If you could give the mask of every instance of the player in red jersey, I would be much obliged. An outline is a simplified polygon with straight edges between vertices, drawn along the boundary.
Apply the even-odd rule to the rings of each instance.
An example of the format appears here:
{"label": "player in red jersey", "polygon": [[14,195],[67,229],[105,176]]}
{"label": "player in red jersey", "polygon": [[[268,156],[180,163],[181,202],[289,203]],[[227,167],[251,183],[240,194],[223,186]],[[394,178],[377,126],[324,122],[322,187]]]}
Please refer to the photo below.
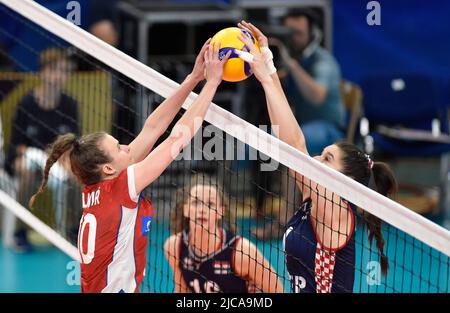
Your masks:
{"label": "player in red jersey", "polygon": [[[143,128],[137,137],[128,145],[122,145],[111,135],[104,133],[94,133],[78,138],[72,134],[61,136],[53,143],[46,164],[42,183],[37,193],[29,200],[32,207],[35,196],[46,188],[49,171],[54,163],[61,158],[61,162],[69,162],[73,173],[84,187],[82,196],[83,214],[81,219],[78,240],[78,247],[81,259],[81,292],[137,292],[145,274],[147,236],[153,215],[153,208],[150,201],[141,196],[141,191],[156,180],[189,142],[200,127],[217,88],[222,79],[223,65],[228,58],[229,54],[220,61],[218,56],[219,46],[214,49],[208,40],[202,48],[197,58],[192,72],[173,95],[168,98],[148,117]],[[170,124],[191,91],[206,76],[207,81],[200,94],[174,127],[168,138],[151,151],[153,146]]]}

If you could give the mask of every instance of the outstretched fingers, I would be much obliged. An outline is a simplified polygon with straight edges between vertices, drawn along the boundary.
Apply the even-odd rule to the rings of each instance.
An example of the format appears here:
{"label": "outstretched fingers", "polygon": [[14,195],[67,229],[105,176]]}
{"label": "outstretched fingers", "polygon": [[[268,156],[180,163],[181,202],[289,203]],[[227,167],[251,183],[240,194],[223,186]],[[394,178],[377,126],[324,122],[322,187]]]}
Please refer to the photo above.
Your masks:
{"label": "outstretched fingers", "polygon": [[201,56],[205,53],[208,48],[209,44],[211,40],[211,38],[209,38],[204,44],[201,49],[199,53],[200,57]]}
{"label": "outstretched fingers", "polygon": [[267,37],[263,34],[261,30],[260,30],[255,26],[251,23],[247,22],[244,20],[243,20],[237,25],[241,28],[245,29],[251,33],[259,42],[261,46],[268,46],[268,41]]}
{"label": "outstretched fingers", "polygon": [[212,59],[213,49],[212,44],[208,44],[208,45],[205,52],[204,56],[205,58],[205,62],[210,62]]}
{"label": "outstretched fingers", "polygon": [[238,35],[238,39],[242,41],[250,50],[250,51],[252,54],[256,54],[258,52],[255,45],[254,44],[248,37],[243,34],[239,34],[241,35]]}
{"label": "outstretched fingers", "polygon": [[249,30],[253,35],[259,37],[257,36],[263,35],[261,31],[252,24],[243,20],[240,24],[245,28]]}
{"label": "outstretched fingers", "polygon": [[237,24],[239,28],[243,29],[253,34],[254,35],[253,33],[248,27],[244,26],[245,25],[241,23],[243,22],[240,22]]}
{"label": "outstretched fingers", "polygon": [[220,43],[221,42],[217,42],[215,46],[214,44],[213,56],[215,59],[219,59]]}
{"label": "outstretched fingers", "polygon": [[232,50],[229,50],[226,54],[221,61],[222,65],[223,64],[228,60],[232,53]]}

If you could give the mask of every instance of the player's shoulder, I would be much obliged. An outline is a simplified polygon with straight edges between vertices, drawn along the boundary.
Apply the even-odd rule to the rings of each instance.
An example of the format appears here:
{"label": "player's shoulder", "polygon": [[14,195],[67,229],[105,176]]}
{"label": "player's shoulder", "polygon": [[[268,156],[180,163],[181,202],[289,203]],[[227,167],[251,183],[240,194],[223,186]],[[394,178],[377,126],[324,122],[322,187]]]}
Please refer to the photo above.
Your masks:
{"label": "player's shoulder", "polygon": [[169,248],[175,246],[180,243],[180,242],[182,239],[182,234],[180,231],[179,233],[170,235],[168,239],[167,237],[165,244],[164,242],[164,248]]}
{"label": "player's shoulder", "polygon": [[[130,165],[130,166],[121,171],[118,176],[108,181],[107,180],[107,184],[114,185],[120,184],[127,185],[130,183],[130,179],[134,179],[134,169],[133,165]],[[120,188],[118,188],[113,191],[118,192],[122,191],[126,193],[126,189]]]}
{"label": "player's shoulder", "polygon": [[225,245],[229,246],[233,246],[237,244],[240,240],[242,237],[239,235],[238,235],[233,231],[223,228],[221,230],[222,232],[221,237],[223,238],[224,242]]}
{"label": "player's shoulder", "polygon": [[242,236],[238,236],[236,239],[235,244],[235,252],[239,255],[244,255],[248,256],[249,255],[254,255],[258,250],[255,244],[254,244],[248,239]]}
{"label": "player's shoulder", "polygon": [[101,186],[102,192],[107,193],[109,198],[113,199],[113,201],[118,202],[122,205],[128,208],[135,208],[139,200],[139,196],[136,192],[134,176],[133,164],[127,168],[121,171],[118,176],[111,179],[104,180],[101,182]]}
{"label": "player's shoulder", "polygon": [[179,234],[174,234],[168,237],[165,242],[164,245],[164,251],[166,256],[169,260],[170,261],[174,261],[179,258],[180,252],[180,244],[182,240],[182,233],[177,233]]}

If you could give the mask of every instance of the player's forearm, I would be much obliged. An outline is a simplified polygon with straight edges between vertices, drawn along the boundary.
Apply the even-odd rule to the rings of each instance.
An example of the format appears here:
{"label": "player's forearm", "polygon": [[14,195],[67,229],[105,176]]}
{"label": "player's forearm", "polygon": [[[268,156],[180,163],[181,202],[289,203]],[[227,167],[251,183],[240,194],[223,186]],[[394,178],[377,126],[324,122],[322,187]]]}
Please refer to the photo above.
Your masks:
{"label": "player's forearm", "polygon": [[293,77],[295,82],[301,93],[305,98],[307,100],[313,104],[319,106],[324,102],[326,95],[326,88],[315,82],[313,78],[299,65],[297,61],[293,60],[289,63],[289,69]]}
{"label": "player's forearm", "polygon": [[194,79],[191,75],[188,75],[181,85],[177,88],[175,92],[171,95],[164,101],[158,107],[147,119],[144,127],[156,131],[160,136],[164,133],[179,111],[188,96],[198,83],[198,80]]}
{"label": "player's forearm", "polygon": [[190,142],[192,138],[201,126],[204,118],[217,89],[219,83],[213,82],[208,81],[203,88],[199,95],[189,108],[183,115],[174,127],[170,137],[175,140],[175,144],[179,145],[179,151]]}
{"label": "player's forearm", "polygon": [[141,161],[148,154],[159,137],[165,132],[182,105],[189,94],[198,82],[189,75],[176,91],[161,104],[147,119],[142,130],[132,143],[130,145],[133,156],[136,162]]}
{"label": "player's forearm", "polygon": [[265,92],[269,114],[272,126],[276,130],[278,127],[278,136],[281,140],[305,153],[306,151],[306,145],[304,135],[291,109],[282,89],[280,84],[273,80],[270,82],[266,82],[262,84]]}
{"label": "player's forearm", "polygon": [[[287,103],[289,107],[290,107],[289,103],[287,99],[281,84],[281,82],[277,72],[271,74],[271,77],[275,86],[275,87],[278,91],[279,95],[283,96],[282,97],[282,101]],[[273,103],[269,98],[270,97],[266,97],[268,110],[270,119],[271,121],[279,118],[276,112],[276,104]],[[277,136],[279,136],[278,131],[279,130],[275,128],[273,130]],[[282,122],[277,120],[277,122]],[[275,125],[279,125],[281,124],[277,124]]]}

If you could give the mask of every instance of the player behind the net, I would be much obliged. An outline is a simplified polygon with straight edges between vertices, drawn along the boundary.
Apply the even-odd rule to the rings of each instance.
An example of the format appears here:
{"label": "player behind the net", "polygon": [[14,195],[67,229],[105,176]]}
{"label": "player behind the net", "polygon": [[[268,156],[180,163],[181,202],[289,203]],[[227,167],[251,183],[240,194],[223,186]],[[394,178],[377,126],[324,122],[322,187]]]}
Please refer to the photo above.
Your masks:
{"label": "player behind the net", "polygon": [[[288,223],[284,239],[286,263],[291,280],[291,287],[294,292],[352,292],[356,268],[355,263],[355,205],[306,177],[290,169],[303,196],[303,203]],[[252,32],[262,48],[260,53],[245,35],[239,37],[250,49],[251,54],[237,50],[241,57],[251,61],[251,68],[264,89],[271,125],[279,125],[278,137],[296,149],[308,155],[306,140],[298,123],[295,118],[284,93],[279,79],[272,61],[272,54],[268,47],[268,40],[259,29],[250,23],[243,21],[239,26]],[[381,162],[375,162],[355,145],[345,142],[338,142],[325,148],[321,155],[313,156],[316,160],[338,171],[386,196],[395,192],[397,185],[393,174],[388,165]],[[388,260],[384,253],[384,239],[381,230],[381,220],[365,212],[362,218],[368,228],[369,241],[376,240],[376,245],[379,252],[382,273],[386,275],[388,268]],[[288,55],[283,58],[289,62],[294,62]],[[287,53],[280,49],[282,55]]]}
{"label": "player behind the net", "polygon": [[228,204],[228,196],[216,177],[212,177],[206,174],[197,174],[192,177],[189,184],[180,189],[177,194],[175,207],[171,212],[171,222],[172,234],[166,241],[164,248],[165,254],[173,271],[175,288],[175,292],[215,293],[219,292],[228,293],[243,293],[259,291],[266,292],[283,292],[283,286],[277,274],[256,246],[246,238],[235,234],[233,230],[234,223],[231,219]]}
{"label": "player behind the net", "polygon": [[[38,191],[30,200],[30,208],[37,194],[42,192],[46,187],[50,169],[63,155],[68,157],[73,173],[84,187],[82,195],[83,210],[78,238],[78,247],[81,259],[81,292],[137,292],[145,274],[147,237],[153,214],[152,203],[141,195],[141,191],[157,179],[189,142],[200,127],[215,93],[222,79],[223,65],[229,54],[220,62],[218,56],[218,46],[215,50],[207,40],[196,59],[193,70],[175,92],[162,103],[147,119],[140,133],[129,145],[120,144],[113,136],[102,132],[89,134],[79,138],[72,134],[68,134],[58,137],[51,146],[44,172],[44,177]],[[186,99],[197,83],[204,79],[205,72],[207,81],[199,95],[173,128],[168,138],[152,150],[159,137],[165,132]]]}

